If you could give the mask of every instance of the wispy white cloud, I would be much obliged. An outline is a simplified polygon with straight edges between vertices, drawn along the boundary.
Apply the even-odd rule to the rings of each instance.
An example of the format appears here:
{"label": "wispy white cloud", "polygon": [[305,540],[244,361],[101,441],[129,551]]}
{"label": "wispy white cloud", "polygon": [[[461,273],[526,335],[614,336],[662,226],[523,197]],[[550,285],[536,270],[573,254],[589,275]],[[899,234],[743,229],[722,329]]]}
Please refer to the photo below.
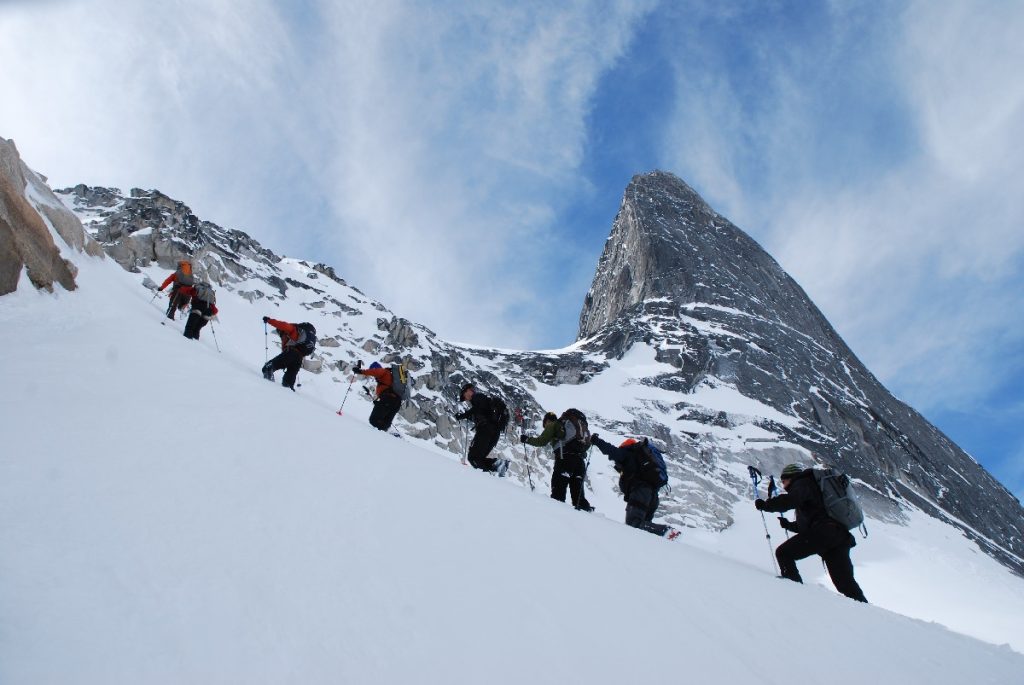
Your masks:
{"label": "wispy white cloud", "polygon": [[[337,264],[350,280],[402,313],[456,337],[504,345],[527,344],[552,320],[541,285],[560,271],[559,260],[544,247],[554,233],[553,219],[582,182],[576,175],[585,144],[588,101],[602,72],[621,56],[646,3],[427,4],[401,1],[304,4],[301,11],[285,4],[253,0],[242,2],[98,2],[49,5],[39,10],[6,11],[0,26],[0,63],[19,65],[0,73],[0,129],[18,141],[27,160],[58,181],[153,186],[190,203],[201,216],[252,232],[271,247]],[[508,315],[528,307],[536,309],[531,320]]]}
{"label": "wispy white cloud", "polygon": [[[731,219],[754,234],[800,282],[874,372],[918,408],[968,407],[989,395],[1009,368],[1024,367],[1019,291],[1024,281],[1024,197],[1018,189],[1024,173],[1024,83],[1018,77],[1024,67],[1024,8],[1013,4],[911,2],[896,16],[876,7],[866,22],[862,7],[836,2],[827,24],[816,28],[828,41],[782,41],[779,34],[765,37],[756,64],[761,81],[739,94],[731,83],[706,86],[701,65],[685,54],[678,64],[681,92],[676,127],[670,130],[668,163],[688,174]],[[847,100],[859,109],[869,99],[877,108],[846,112]]]}

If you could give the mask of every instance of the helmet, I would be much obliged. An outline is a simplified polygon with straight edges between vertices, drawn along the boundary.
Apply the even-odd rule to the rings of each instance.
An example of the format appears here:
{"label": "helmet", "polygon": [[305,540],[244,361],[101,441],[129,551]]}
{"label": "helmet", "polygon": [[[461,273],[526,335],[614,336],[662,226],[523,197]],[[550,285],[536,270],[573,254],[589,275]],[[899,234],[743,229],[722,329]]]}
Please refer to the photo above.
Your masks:
{"label": "helmet", "polygon": [[627,438],[618,446],[623,449],[637,444],[639,442],[635,439],[631,438]]}
{"label": "helmet", "polygon": [[780,479],[790,479],[802,473],[805,469],[801,465],[793,463],[784,467],[781,473]]}
{"label": "helmet", "polygon": [[382,368],[381,364],[375,361],[376,362],[371,363],[369,367],[367,368],[372,369],[378,369]]}

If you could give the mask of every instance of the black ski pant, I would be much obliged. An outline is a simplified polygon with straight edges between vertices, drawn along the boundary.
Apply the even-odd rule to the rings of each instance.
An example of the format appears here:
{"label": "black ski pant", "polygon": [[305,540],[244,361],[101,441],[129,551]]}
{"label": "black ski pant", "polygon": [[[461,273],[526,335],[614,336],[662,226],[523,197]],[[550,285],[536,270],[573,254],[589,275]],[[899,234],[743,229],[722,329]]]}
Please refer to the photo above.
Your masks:
{"label": "black ski pant", "polygon": [[286,370],[281,384],[285,387],[294,389],[294,385],[299,371],[301,367],[303,356],[298,350],[292,349],[288,349],[272,359],[264,365],[263,369],[265,374],[282,369]]}
{"label": "black ski pant", "polygon": [[192,309],[188,318],[184,331],[184,336],[188,338],[198,340],[200,336],[200,330],[207,324],[212,313],[212,310],[209,305],[194,299]]}
{"label": "black ski pant", "polygon": [[859,585],[854,578],[854,571],[850,555],[850,546],[846,543],[823,550],[806,534],[797,534],[779,546],[775,551],[782,577],[802,583],[802,579],[795,562],[818,553],[823,560],[833,584],[840,593],[855,600],[866,603],[867,601]]}
{"label": "black ski pant", "polygon": [[179,309],[184,308],[188,302],[188,296],[181,295],[179,291],[180,287],[175,282],[170,291],[168,308],[166,314],[167,318],[171,320],[175,319],[175,312]]}
{"label": "black ski pant", "polygon": [[551,487],[551,498],[565,503],[567,488],[569,492],[574,508],[589,511],[593,508],[585,497],[584,491],[586,466],[583,454],[567,453],[560,455],[556,454],[552,476]]}
{"label": "black ski pant", "polygon": [[376,428],[382,431],[387,431],[390,427],[401,406],[401,399],[393,393],[389,392],[385,392],[374,401],[374,405],[369,418],[369,423]]}
{"label": "black ski pant", "polygon": [[477,423],[475,433],[468,451],[468,462],[475,468],[485,471],[496,471],[498,460],[487,456],[498,443],[501,433],[500,427],[492,423]]}
{"label": "black ski pant", "polygon": [[665,535],[669,529],[667,525],[653,523],[653,518],[660,503],[658,492],[659,488],[647,483],[640,483],[632,484],[626,497],[626,511],[625,524],[661,536]]}

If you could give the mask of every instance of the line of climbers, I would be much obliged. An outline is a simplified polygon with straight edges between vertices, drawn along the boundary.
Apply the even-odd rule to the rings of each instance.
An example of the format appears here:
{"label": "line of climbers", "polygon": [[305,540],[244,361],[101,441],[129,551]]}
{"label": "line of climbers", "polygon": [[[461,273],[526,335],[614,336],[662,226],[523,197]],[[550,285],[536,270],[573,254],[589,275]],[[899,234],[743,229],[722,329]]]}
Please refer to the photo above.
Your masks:
{"label": "line of climbers", "polygon": [[[567,490],[574,508],[587,512],[595,510],[584,494],[591,445],[608,457],[619,476],[618,487],[626,503],[625,524],[672,540],[680,531],[652,521],[660,504],[659,491],[669,482],[663,454],[647,439],[628,438],[616,446],[590,432],[585,414],[576,409],[567,409],[560,417],[550,411],[542,417],[542,432],[535,437],[522,432],[520,442],[537,448],[550,447],[554,457],[550,497],[565,503]],[[849,550],[857,543],[850,530],[857,525],[843,524],[826,504],[819,472],[789,463],[779,476],[786,493],[754,501],[756,510],[780,513],[796,510],[795,522],[780,516],[778,521],[785,530],[797,533],[774,550],[782,578],[803,583],[795,561],[819,554],[837,591],[859,602],[867,601],[855,577]],[[474,468],[504,476],[509,466],[509,460],[489,457],[510,422],[510,414],[503,399],[480,392],[473,383],[465,383],[459,391],[458,399],[469,407],[453,417],[458,421],[471,420],[475,432],[468,449],[468,463]],[[189,260],[182,260],[157,290],[171,286],[166,317],[172,319],[191,304],[183,336],[199,340],[200,331],[218,312],[215,291],[208,283],[195,280]],[[278,332],[282,351],[262,367],[263,376],[273,382],[275,370],[285,370],[282,385],[293,390],[303,359],[314,351],[317,340],[315,328],[309,323],[291,323],[264,316],[262,320]],[[352,368],[353,376],[370,376],[377,382],[369,424],[387,432],[404,401],[408,400],[410,382],[402,365],[386,368],[376,361],[364,369],[361,360]]]}

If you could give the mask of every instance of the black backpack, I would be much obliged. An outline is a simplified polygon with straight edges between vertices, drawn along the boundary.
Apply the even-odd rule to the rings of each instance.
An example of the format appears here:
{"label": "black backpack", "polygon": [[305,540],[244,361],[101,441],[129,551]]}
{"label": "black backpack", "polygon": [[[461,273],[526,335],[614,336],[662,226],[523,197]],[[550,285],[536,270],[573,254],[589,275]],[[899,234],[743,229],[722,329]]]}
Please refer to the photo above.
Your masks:
{"label": "black backpack", "polygon": [[504,401],[498,397],[490,397],[491,403],[491,407],[492,419],[498,427],[500,431],[504,431],[510,419],[510,415]]}
{"label": "black backpack", "polygon": [[314,351],[317,341],[315,326],[307,322],[295,324],[299,334],[294,346],[304,355],[310,354]]}
{"label": "black backpack", "polygon": [[662,453],[646,438],[628,447],[636,454],[637,466],[636,477],[643,481],[660,488],[668,483],[667,468]]}

